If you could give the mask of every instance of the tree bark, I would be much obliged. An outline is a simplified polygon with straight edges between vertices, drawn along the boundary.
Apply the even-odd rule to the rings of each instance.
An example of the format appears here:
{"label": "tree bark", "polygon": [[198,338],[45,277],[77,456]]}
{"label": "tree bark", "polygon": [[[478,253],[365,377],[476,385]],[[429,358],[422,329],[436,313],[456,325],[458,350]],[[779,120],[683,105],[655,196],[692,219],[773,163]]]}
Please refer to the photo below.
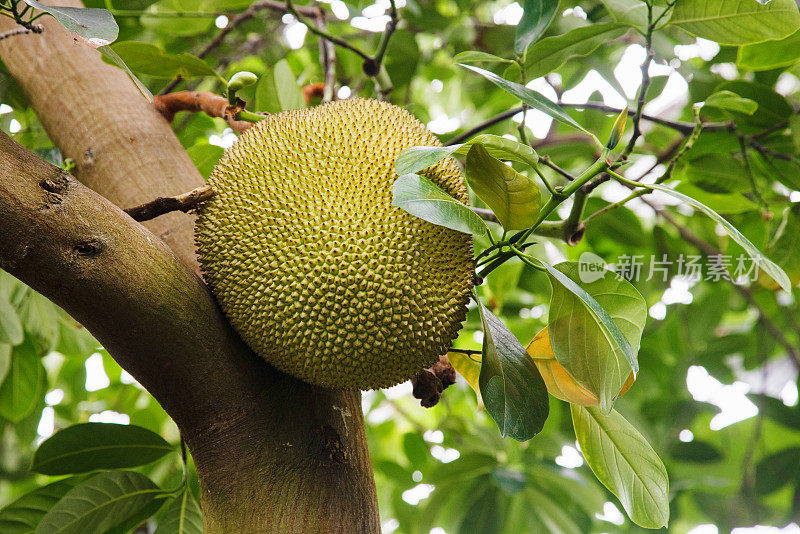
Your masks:
{"label": "tree bark", "polygon": [[[53,142],[77,163],[76,175],[98,195],[4,136],[0,138],[0,221],[0,266],[55,301],[89,328],[120,364],[148,389],[176,421],[188,444],[198,469],[206,533],[244,532],[363,533],[379,532],[376,497],[358,392],[331,391],[312,387],[277,371],[252,353],[230,328],[198,274],[193,245],[193,218],[176,212],[143,224],[157,234],[153,235],[114,206],[131,207],[156,198],[185,192],[204,183],[167,123],[141,95],[123,72],[102,62],[95,51],[76,41],[52,19],[41,19],[45,32],[0,42],[0,56],[21,86]],[[0,32],[11,27],[12,21],[1,19]]]}

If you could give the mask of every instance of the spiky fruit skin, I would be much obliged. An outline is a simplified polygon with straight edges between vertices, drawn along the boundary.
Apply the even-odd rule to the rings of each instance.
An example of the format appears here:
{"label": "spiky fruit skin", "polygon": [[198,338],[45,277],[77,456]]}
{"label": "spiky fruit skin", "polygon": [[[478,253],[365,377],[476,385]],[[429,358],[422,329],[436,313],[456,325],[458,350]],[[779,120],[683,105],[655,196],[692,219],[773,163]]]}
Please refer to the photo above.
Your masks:
{"label": "spiky fruit skin", "polygon": [[[405,147],[441,144],[420,122],[402,108],[373,100],[353,99],[272,115],[247,131],[224,155],[208,180],[218,194],[201,208],[195,233],[201,266],[220,306],[236,330],[254,351],[276,367],[307,382],[330,388],[365,390],[386,387],[405,381],[436,362],[449,349],[465,318],[473,274],[472,245],[469,235],[436,226],[391,205],[395,158]],[[454,160],[448,159],[427,170],[424,175],[462,202],[467,200],[466,188]]]}

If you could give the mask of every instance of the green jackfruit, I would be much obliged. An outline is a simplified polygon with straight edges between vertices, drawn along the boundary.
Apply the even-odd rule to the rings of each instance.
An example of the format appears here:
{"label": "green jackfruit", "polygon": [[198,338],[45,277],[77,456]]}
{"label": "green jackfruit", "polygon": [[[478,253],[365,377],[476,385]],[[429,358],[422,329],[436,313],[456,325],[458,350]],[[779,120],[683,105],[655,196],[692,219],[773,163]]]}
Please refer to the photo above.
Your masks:
{"label": "green jackfruit", "polygon": [[[447,351],[464,321],[473,275],[471,236],[426,222],[391,205],[395,158],[405,147],[441,144],[422,124],[402,108],[374,100],[352,99],[271,115],[251,128],[225,153],[208,180],[218,194],[199,209],[196,236],[201,267],[225,315],[246,343],[258,354],[279,369],[308,382],[329,388],[368,389],[387,387],[405,381],[431,365]],[[447,158],[422,174],[464,203],[468,194],[455,161]]]}

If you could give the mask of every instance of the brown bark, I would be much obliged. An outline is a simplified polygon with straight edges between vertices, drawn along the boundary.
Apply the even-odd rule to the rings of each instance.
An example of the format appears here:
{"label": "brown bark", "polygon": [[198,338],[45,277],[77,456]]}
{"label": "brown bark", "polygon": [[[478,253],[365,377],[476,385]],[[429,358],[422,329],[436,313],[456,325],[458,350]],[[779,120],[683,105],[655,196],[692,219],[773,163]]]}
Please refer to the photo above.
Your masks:
{"label": "brown bark", "polygon": [[[207,533],[254,532],[379,532],[377,506],[358,392],[334,392],[314,388],[274,370],[250,352],[228,326],[198,275],[193,244],[193,218],[174,212],[144,224],[171,248],[109,203],[4,137],[0,143],[0,218],[4,223],[0,238],[2,266],[64,307],[95,334],[117,360],[153,394],[182,429],[197,466]],[[76,174],[81,181],[118,206],[136,206],[160,196],[174,196],[204,184],[167,123],[119,70],[101,62],[97,52],[76,41],[51,19],[42,19],[45,32],[0,42],[0,55],[23,89],[54,144],[77,163]],[[0,32],[10,28],[11,21],[1,19]]]}

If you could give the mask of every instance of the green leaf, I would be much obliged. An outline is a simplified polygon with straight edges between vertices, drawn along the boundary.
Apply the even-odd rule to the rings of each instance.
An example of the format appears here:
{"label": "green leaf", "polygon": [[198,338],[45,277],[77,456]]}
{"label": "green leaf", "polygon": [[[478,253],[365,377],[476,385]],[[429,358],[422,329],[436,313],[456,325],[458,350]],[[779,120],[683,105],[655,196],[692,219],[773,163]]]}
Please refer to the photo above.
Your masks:
{"label": "green leaf", "polygon": [[[132,71],[140,74],[163,79],[171,79],[179,76],[183,78],[204,77],[218,77],[224,84],[225,80],[218,76],[215,70],[203,60],[189,53],[169,54],[160,47],[151,43],[132,41],[120,41],[110,47]],[[105,59],[109,64],[112,60]]]}
{"label": "green leaf", "polygon": [[[647,5],[641,0],[602,0],[603,3],[618,23],[621,23],[644,30],[648,27],[648,12]],[[667,8],[663,6],[654,5],[652,15],[654,19],[658,19],[664,12]],[[670,15],[666,15],[661,20],[658,25],[659,28],[669,21]]]}
{"label": "green leaf", "polygon": [[771,493],[785,486],[786,484],[795,479],[800,475],[800,447],[791,447],[765,457],[758,462],[755,469],[755,490],[757,494],[762,495]]}
{"label": "green leaf", "polygon": [[225,151],[222,147],[205,142],[194,145],[188,148],[187,152],[200,173],[206,179],[209,175]]}
{"label": "green leaf", "polygon": [[750,99],[744,98],[730,91],[723,90],[714,93],[705,99],[704,106],[712,107],[723,110],[739,112],[749,115],[755,113],[758,108],[758,103]]}
{"label": "green leaf", "polygon": [[513,61],[490,54],[486,52],[478,51],[466,51],[458,54],[454,57],[454,62],[459,63],[513,63]]}
{"label": "green leaf", "polygon": [[606,45],[611,41],[620,37],[628,30],[627,26],[614,23],[606,23],[604,24],[593,24],[588,26],[577,28],[561,35],[545,38],[530,47],[526,53],[525,70],[526,76],[532,79],[551,73],[573,58],[587,56],[602,45]]}
{"label": "green leaf", "polygon": [[666,186],[659,184],[650,184],[636,183],[639,185],[649,189],[662,191],[689,204],[707,215],[713,220],[722,226],[731,237],[735,241],[751,256],[755,263],[785,290],[791,293],[791,283],[786,273],[777,265],[767,258],[738,230],[728,221],[709,207],[686,195]]}
{"label": "green leaf", "polygon": [[638,372],[637,354],[647,315],[647,306],[645,300],[632,284],[610,271],[605,270],[599,263],[595,265],[599,270],[590,270],[588,263],[564,262],[554,267],[545,264],[553,287],[548,324],[550,340],[556,360],[568,371],[576,381],[599,399],[599,407],[605,413],[609,413],[615,400],[632,371]]}
{"label": "green leaf", "polygon": [[491,72],[481,68],[468,65],[462,65],[462,66],[479,74],[502,89],[518,98],[533,109],[541,111],[556,120],[579,130],[593,137],[593,135],[574,120],[559,106],[540,94],[522,85],[507,80]]}
{"label": "green leaf", "polygon": [[693,159],[684,166],[681,173],[682,185],[687,182],[699,188],[712,193],[721,194],[739,191],[750,191],[751,183],[744,165],[738,160],[731,158],[729,154],[715,153],[701,155]]}
{"label": "green leaf", "polygon": [[797,31],[800,27],[800,13],[794,0],[772,0],[765,6],[753,1],[731,0],[679,0],[673,9],[671,23],[680,27],[693,35],[715,41],[722,45],[743,45],[771,40],[782,39]]}
{"label": "green leaf", "polygon": [[503,437],[509,436],[519,441],[526,441],[540,432],[549,414],[549,400],[545,384],[533,361],[527,354],[526,350],[502,322],[480,303],[478,303],[484,332],[480,376],[479,380],[481,395],[487,410],[497,424]]}
{"label": "green leaf", "polygon": [[516,471],[512,471],[499,467],[492,471],[491,476],[494,482],[502,491],[508,495],[514,495],[524,490],[528,485],[528,481],[524,473]]}
{"label": "green leaf", "polygon": [[15,309],[4,295],[0,294],[0,343],[14,345],[20,344],[23,340],[24,335],[21,321]]}
{"label": "green leaf", "polygon": [[792,138],[796,149],[800,150],[800,115],[793,115],[789,120],[789,125],[791,133]]}
{"label": "green leaf", "polygon": [[537,168],[539,157],[535,150],[529,146],[501,136],[490,134],[482,134],[465,143],[463,148],[459,149],[459,153],[465,154],[469,153],[470,145],[479,144],[483,146],[488,152],[493,157],[506,160],[514,161],[525,164],[532,168]]}
{"label": "green leaf", "polygon": [[79,484],[66,493],[63,498],[48,511],[36,529],[35,534],[71,534],[104,533],[137,517],[144,510],[150,510],[155,500],[164,499],[167,495],[148,478],[140,473],[129,471],[109,471],[97,475]]}
{"label": "green leaf", "polygon": [[773,259],[775,263],[786,271],[792,285],[796,285],[800,278],[800,249],[797,245],[800,241],[800,204],[794,202],[784,213],[781,222],[765,248],[765,253]]}
{"label": "green leaf", "polygon": [[33,534],[44,515],[69,491],[82,481],[85,477],[71,477],[38,488],[24,495],[0,511],[0,531],[4,534]]}
{"label": "green leaf", "polygon": [[283,59],[276,63],[274,70],[275,84],[279,100],[283,110],[301,109],[305,107],[305,103],[301,89],[297,83],[297,79],[292,72],[287,61]]}
{"label": "green leaf", "polygon": [[135,76],[131,70],[119,56],[109,45],[98,47],[98,49],[101,53],[103,61],[112,65],[114,65],[124,70],[130,79],[145,98],[151,103],[154,101],[154,97],[147,87]]}
{"label": "green leaf", "polygon": [[515,46],[515,50],[518,55],[523,54],[528,48],[533,43],[543,34],[553,19],[558,6],[558,0],[525,0],[523,3],[523,15],[516,29]]}
{"label": "green leaf", "polygon": [[22,420],[32,412],[42,394],[43,380],[45,372],[38,354],[30,339],[12,349],[10,366],[5,379],[0,387],[0,416],[17,423]]}
{"label": "green leaf", "polygon": [[110,44],[118,37],[119,29],[111,13],[105,9],[64,7],[58,6],[48,6],[34,0],[22,0],[27,4],[34,8],[48,13],[61,23],[65,28],[81,37],[86,43],[95,48]]}
{"label": "green leaf", "polygon": [[160,436],[144,428],[136,426],[106,423],[81,423],[60,430],[41,444],[34,454],[31,468],[33,472],[51,475],[58,475],[87,472],[99,469],[109,469],[133,467],[148,464],[172,452],[174,448]]}
{"label": "green leaf", "polygon": [[145,12],[139,19],[143,27],[166,35],[170,37],[179,36],[189,36],[196,35],[209,29],[213,25],[214,17],[183,16],[184,13],[195,13],[201,10],[201,2],[196,0],[192,1],[182,0],[161,0],[149,6]]}
{"label": "green leaf", "polygon": [[287,61],[282,59],[264,73],[260,78],[255,90],[255,110],[271,113],[277,113],[285,110],[305,108],[305,102],[301,90]]}
{"label": "green leaf", "polygon": [[464,143],[442,147],[421,146],[408,148],[399,154],[395,162],[395,170],[398,175],[417,173],[435,164],[454,153],[467,154],[472,146],[476,144],[482,144],[489,154],[497,158],[515,161],[534,167],[538,165],[538,155],[531,147],[500,136],[489,134],[482,134]]}
{"label": "green leaf", "polygon": [[467,154],[465,172],[469,183],[476,195],[484,201],[495,214],[503,227],[507,230],[522,230],[530,227],[536,223],[541,205],[540,192],[537,186],[529,179],[490,155],[482,145],[474,144]]}
{"label": "green leaf", "polygon": [[155,534],[203,534],[203,520],[200,508],[187,488],[178,496],[168,502],[158,524]]}
{"label": "green leaf", "polygon": [[464,147],[469,146],[465,143],[441,147],[425,146],[421,146],[411,147],[404,150],[398,155],[395,161],[395,171],[398,176],[417,173],[435,164],[460,150]]}
{"label": "green leaf", "polygon": [[10,369],[11,364],[11,360],[12,346],[4,343],[0,343],[0,385],[2,385]]}
{"label": "green leaf", "polygon": [[19,316],[25,330],[41,353],[47,353],[55,347],[58,341],[59,331],[58,317],[59,311],[58,307],[41,294],[29,288],[25,288],[20,294],[19,300],[15,299]]}
{"label": "green leaf", "polygon": [[697,187],[689,183],[681,183],[676,186],[675,190],[685,194],[704,204],[719,213],[732,214],[742,213],[750,211],[759,210],[759,206],[739,192],[731,191],[726,191],[710,192],[708,188],[704,187]]}
{"label": "green leaf", "polygon": [[740,96],[757,102],[759,106],[756,112],[751,115],[743,114],[736,112],[730,112],[734,117],[739,128],[746,131],[760,132],[788,119],[795,112],[786,98],[774,91],[772,87],[754,82],[749,82],[742,80],[733,80],[720,85],[716,90],[728,90]]}
{"label": "green leaf", "polygon": [[766,41],[762,43],[746,45],[739,48],[737,60],[737,66],[744,70],[757,71],[770,70],[790,66],[800,61],[800,31],[797,31],[789,36],[782,39]]}
{"label": "green leaf", "polygon": [[758,408],[759,414],[767,417],[789,428],[800,430],[800,406],[788,407],[781,400],[762,394],[751,394],[746,395]]}
{"label": "green leaf", "polygon": [[669,449],[669,455],[673,458],[685,462],[704,463],[717,462],[723,458],[723,453],[716,447],[706,442],[695,439],[689,442],[676,441]]}
{"label": "green leaf", "polygon": [[[530,486],[526,491],[526,496],[528,500],[528,511],[539,519],[546,530],[541,531],[553,534],[585,534],[585,530],[582,530],[575,522],[568,509],[563,505],[564,503],[553,499],[547,493],[540,491]],[[559,477],[564,479],[567,477]]]}
{"label": "green leaf", "polygon": [[509,297],[513,299],[517,292],[518,284],[524,268],[525,264],[517,258],[512,258],[493,270],[491,276],[486,279],[485,286],[488,291],[496,310],[501,309],[503,304]]}
{"label": "green leaf", "polygon": [[417,42],[417,29],[400,29],[394,32],[387,48],[383,63],[387,74],[395,90],[400,90],[409,84],[418,72],[418,66],[421,55],[419,46]]}
{"label": "green leaf", "polygon": [[605,417],[595,408],[571,405],[572,420],[581,451],[590,467],[597,477],[620,501],[632,521],[641,527],[655,529],[666,526],[669,518],[668,477],[665,467],[656,453],[642,435],[615,410]]}
{"label": "green leaf", "polygon": [[419,469],[429,462],[430,452],[423,438],[419,433],[414,432],[410,432],[403,435],[403,439],[402,443],[404,452],[410,463],[411,469]]}
{"label": "green leaf", "polygon": [[448,194],[431,181],[415,174],[406,174],[397,178],[393,186],[393,205],[429,222],[461,232],[481,236],[488,236],[488,229],[484,221],[468,207]]}
{"label": "green leaf", "polygon": [[502,525],[503,517],[501,514],[501,507],[499,491],[496,486],[489,484],[480,484],[476,489],[480,492],[471,499],[471,505],[467,506],[463,517],[460,523],[456,534],[496,534],[498,531],[498,526]]}

